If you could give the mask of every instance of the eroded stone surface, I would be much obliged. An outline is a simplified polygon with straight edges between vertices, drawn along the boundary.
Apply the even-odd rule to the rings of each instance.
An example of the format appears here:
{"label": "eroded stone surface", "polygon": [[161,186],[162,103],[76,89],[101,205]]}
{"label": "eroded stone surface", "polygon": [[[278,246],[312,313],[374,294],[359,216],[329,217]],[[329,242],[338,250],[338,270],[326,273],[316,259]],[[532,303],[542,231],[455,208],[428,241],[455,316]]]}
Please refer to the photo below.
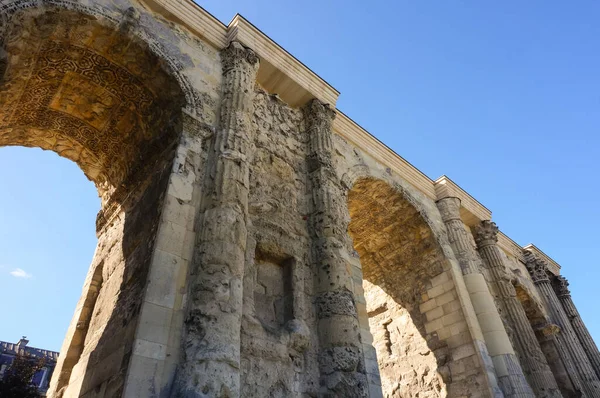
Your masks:
{"label": "eroded stone surface", "polygon": [[[594,348],[588,340],[585,351],[569,349],[587,336],[578,320],[575,334],[546,300],[550,290],[539,292],[533,282],[544,276],[535,270],[532,277],[516,256],[505,258],[508,270],[499,276],[482,266],[462,220],[460,202],[438,208],[432,196],[415,189],[413,176],[400,175],[333,131],[335,110],[303,91],[304,107],[295,109],[257,84],[257,77],[274,66],[260,61],[254,50],[234,41],[217,48],[184,25],[156,1],[4,0],[0,8],[0,145],[38,146],[75,161],[97,187],[103,203],[97,224],[99,243],[52,382],[50,396],[216,397],[501,397],[496,380],[513,396],[520,395],[511,379],[518,379],[519,363],[507,351],[492,362],[487,352],[499,349],[484,342],[483,333],[491,325],[514,341],[520,327],[531,341],[534,331],[564,397],[577,397],[586,383],[586,395],[595,397],[597,384],[582,361]],[[483,304],[505,318],[478,319]],[[520,319],[510,319],[501,300],[509,299]],[[167,7],[183,7],[185,2],[171,2]],[[446,228],[449,213],[456,228]],[[571,317],[576,311],[563,299]]]}

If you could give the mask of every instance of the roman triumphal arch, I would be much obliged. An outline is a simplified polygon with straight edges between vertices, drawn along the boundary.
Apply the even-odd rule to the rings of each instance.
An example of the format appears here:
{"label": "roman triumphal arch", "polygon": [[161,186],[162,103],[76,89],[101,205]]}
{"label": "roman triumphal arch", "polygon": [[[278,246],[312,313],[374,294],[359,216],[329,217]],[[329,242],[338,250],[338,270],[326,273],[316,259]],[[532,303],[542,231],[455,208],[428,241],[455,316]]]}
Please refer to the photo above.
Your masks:
{"label": "roman triumphal arch", "polygon": [[600,355],[575,307],[559,265],[532,244],[522,248],[497,229],[490,211],[446,176],[432,181],[334,107],[340,93],[238,14],[227,27],[189,0],[0,0],[0,145],[39,147],[74,161],[98,189],[102,205],[97,221],[98,245],[65,339],[48,395],[57,397],[600,397]]}

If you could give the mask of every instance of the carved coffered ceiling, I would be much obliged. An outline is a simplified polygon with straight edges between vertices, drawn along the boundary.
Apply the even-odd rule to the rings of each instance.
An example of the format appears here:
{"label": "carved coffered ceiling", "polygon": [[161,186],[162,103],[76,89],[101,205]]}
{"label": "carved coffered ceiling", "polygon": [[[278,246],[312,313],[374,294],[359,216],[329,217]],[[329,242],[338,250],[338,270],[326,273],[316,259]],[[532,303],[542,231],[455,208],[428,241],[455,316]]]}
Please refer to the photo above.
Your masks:
{"label": "carved coffered ceiling", "polygon": [[421,291],[426,285],[429,279],[442,271],[443,255],[429,227],[416,208],[384,181],[371,179],[362,179],[355,184],[348,196],[348,203],[351,220],[349,230],[355,249],[360,255],[364,279],[376,284],[385,283],[395,286],[394,295],[404,301],[412,301],[415,297],[415,292]]}
{"label": "carved coffered ceiling", "polygon": [[0,146],[17,145],[51,150],[76,162],[90,180],[96,184],[105,203],[110,198],[118,201],[135,181],[142,175],[145,166],[155,161],[175,138],[181,109],[184,99],[178,84],[167,72],[164,62],[152,54],[144,43],[129,33],[127,27],[115,27],[103,20],[71,11],[46,10],[42,12],[38,10],[25,10],[13,15],[2,36],[2,44],[6,68],[0,84]]}

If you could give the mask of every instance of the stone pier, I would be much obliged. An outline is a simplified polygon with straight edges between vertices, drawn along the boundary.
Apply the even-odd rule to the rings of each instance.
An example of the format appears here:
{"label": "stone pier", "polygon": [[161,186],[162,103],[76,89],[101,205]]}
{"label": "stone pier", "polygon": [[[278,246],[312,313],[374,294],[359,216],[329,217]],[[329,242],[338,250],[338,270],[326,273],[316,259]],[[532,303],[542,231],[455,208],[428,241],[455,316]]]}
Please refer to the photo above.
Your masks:
{"label": "stone pier", "polygon": [[525,377],[505,329],[501,318],[480,268],[482,266],[481,261],[469,237],[469,233],[460,217],[460,198],[446,197],[437,202],[448,233],[449,240],[461,267],[466,286],[472,302],[490,355],[492,359],[501,390],[506,397],[531,397],[535,396]]}
{"label": "stone pier", "polygon": [[482,221],[475,229],[475,239],[479,253],[489,271],[494,284],[509,321],[514,328],[513,341],[525,374],[537,398],[548,397],[558,398],[562,396],[555,379],[530,324],[524,309],[517,297],[515,289],[511,281],[511,277],[507,270],[503,260],[504,256],[497,244],[498,227],[492,221]]}
{"label": "stone pier", "polygon": [[185,322],[184,359],[178,372],[174,396],[240,396],[240,332],[243,302],[242,284],[244,269],[247,230],[249,179],[249,166],[247,160],[247,153],[250,141],[254,90],[259,61],[253,51],[235,41],[222,51],[223,95],[220,112],[220,125],[214,141],[213,156],[214,167],[207,182],[208,198],[203,216],[196,256],[198,267],[192,270],[189,285],[189,307]]}
{"label": "stone pier", "polygon": [[566,314],[570,321],[575,333],[584,349],[591,364],[595,371],[597,376],[600,378],[600,353],[587,328],[583,322],[579,313],[572,300],[570,291],[568,288],[569,284],[566,278],[558,275],[554,280],[554,285],[555,291],[563,307]]}
{"label": "stone pier", "polygon": [[328,107],[317,100],[312,100],[305,109],[305,115],[309,139],[308,172],[312,187],[312,200],[313,212],[310,218],[313,244],[314,266],[317,274],[316,293],[319,338],[320,342],[319,363],[321,378],[321,392],[326,396],[363,397],[368,396],[368,385],[364,365],[359,325],[350,272],[351,267],[346,263],[348,256],[344,242],[347,231],[349,217],[341,212],[347,209],[343,192],[333,164],[332,122],[336,114]]}
{"label": "stone pier", "polygon": [[[546,263],[542,259],[536,258],[530,253],[526,253],[527,267],[533,279],[546,303],[546,306],[551,315],[552,321],[558,325],[560,331],[557,337],[563,347],[561,350],[567,349],[569,354],[561,353],[565,362],[565,355],[570,355],[572,360],[572,364],[578,376],[582,391],[585,397],[590,398],[600,397],[600,382],[585,352],[578,339],[568,318],[553,289],[548,276],[548,271]],[[569,369],[569,374],[573,371]]]}

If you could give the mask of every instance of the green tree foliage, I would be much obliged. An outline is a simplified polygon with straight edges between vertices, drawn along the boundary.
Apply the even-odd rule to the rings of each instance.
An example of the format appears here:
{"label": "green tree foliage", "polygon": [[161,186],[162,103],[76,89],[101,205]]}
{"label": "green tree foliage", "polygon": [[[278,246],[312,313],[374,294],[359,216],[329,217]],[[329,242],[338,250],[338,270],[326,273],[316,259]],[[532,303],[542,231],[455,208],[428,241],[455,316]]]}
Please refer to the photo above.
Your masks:
{"label": "green tree foliage", "polygon": [[41,396],[36,386],[32,385],[31,381],[34,375],[38,370],[42,369],[45,363],[45,359],[36,359],[26,355],[18,354],[14,359],[12,363],[5,371],[4,376],[0,382],[0,397],[5,398],[37,398]]}

